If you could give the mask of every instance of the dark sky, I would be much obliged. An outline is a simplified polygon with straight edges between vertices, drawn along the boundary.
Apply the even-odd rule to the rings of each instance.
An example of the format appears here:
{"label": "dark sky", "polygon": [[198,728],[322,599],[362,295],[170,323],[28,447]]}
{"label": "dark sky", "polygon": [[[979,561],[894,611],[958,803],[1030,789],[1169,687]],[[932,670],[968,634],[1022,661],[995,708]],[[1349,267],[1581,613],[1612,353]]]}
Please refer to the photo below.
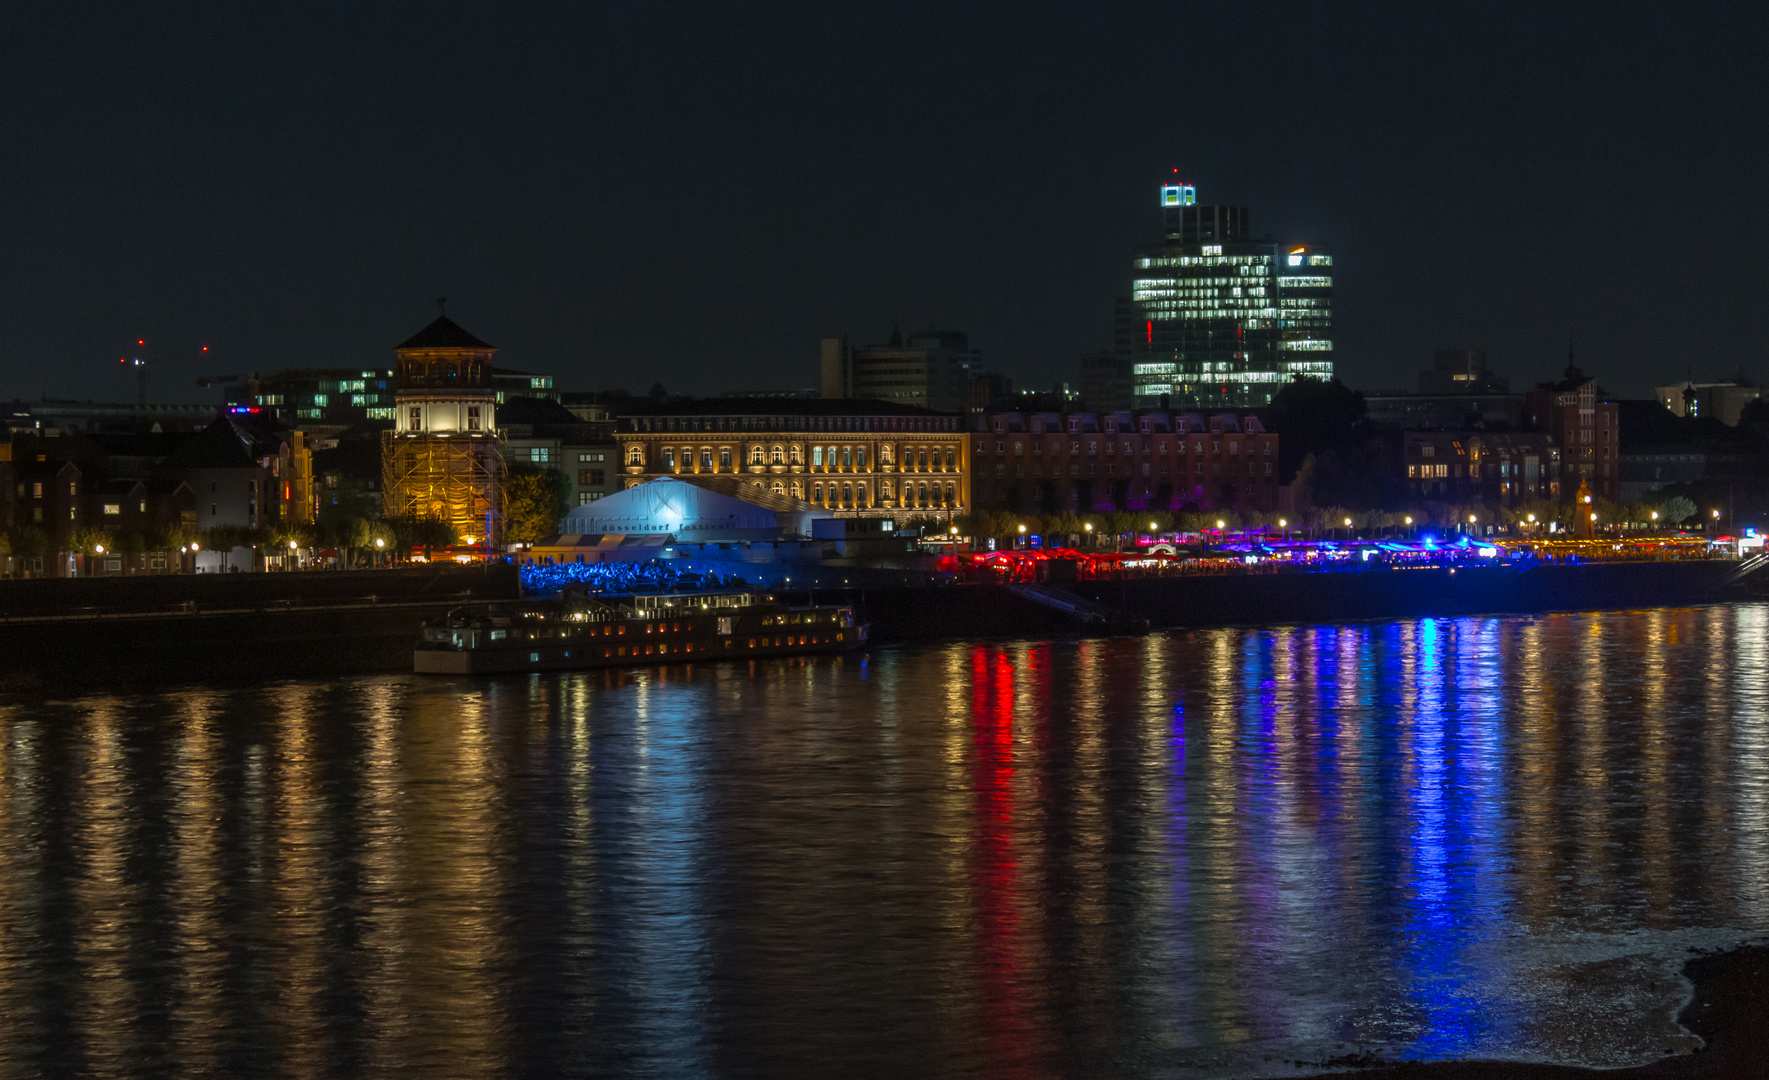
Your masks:
{"label": "dark sky", "polygon": [[505,365],[555,373],[564,389],[663,384],[678,393],[813,385],[819,336],[882,340],[894,321],[964,329],[1019,386],[1073,379],[1078,354],[1110,343],[1112,298],[1126,290],[1132,251],[1158,229],[1157,185],[1176,166],[1204,200],[1250,206],[1255,232],[1331,245],[1337,257],[1337,363],[1354,387],[1408,386],[1439,344],[1480,345],[1518,383],[1558,373],[1570,328],[1582,363],[1615,392],[1636,396],[1662,379],[1769,373],[1769,7],[1759,4],[1204,5],[1168,2],[1144,6],[916,5],[352,5],[8,6],[0,24],[0,395],[130,398],[134,385],[115,360],[139,335],[164,352],[211,345],[211,358],[170,361],[151,387],[155,400],[206,401],[197,373],[382,364],[447,294],[451,316],[501,348]]}

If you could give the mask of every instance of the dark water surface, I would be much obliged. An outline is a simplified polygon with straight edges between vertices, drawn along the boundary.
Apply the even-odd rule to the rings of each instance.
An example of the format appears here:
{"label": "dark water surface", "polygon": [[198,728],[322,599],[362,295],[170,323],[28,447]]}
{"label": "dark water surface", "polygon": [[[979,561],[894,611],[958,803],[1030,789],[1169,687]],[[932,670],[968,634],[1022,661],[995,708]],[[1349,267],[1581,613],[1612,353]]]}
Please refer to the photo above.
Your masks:
{"label": "dark water surface", "polygon": [[1677,973],[1688,952],[1769,934],[1769,608],[1741,606],[1511,619],[1422,620],[1335,628],[1228,629],[1125,639],[880,649],[864,656],[473,681],[389,677],[0,701],[0,1076],[83,1075],[1274,1075],[1342,1054],[1540,1059],[1616,1066],[1692,1047],[1671,1018],[1689,989]]}

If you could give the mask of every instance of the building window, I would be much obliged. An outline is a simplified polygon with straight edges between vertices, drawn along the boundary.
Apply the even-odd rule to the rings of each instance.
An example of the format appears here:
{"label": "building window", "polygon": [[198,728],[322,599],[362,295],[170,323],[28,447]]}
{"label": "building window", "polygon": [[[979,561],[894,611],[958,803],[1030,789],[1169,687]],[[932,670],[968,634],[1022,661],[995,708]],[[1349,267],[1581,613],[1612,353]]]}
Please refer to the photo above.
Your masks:
{"label": "building window", "polygon": [[819,446],[812,449],[812,463],[814,467],[821,467],[823,463],[823,449]]}
{"label": "building window", "polygon": [[532,463],[545,464],[550,462],[550,448],[546,447],[532,447],[530,450],[530,460]]}
{"label": "building window", "polygon": [[420,407],[411,407],[408,412],[408,429],[412,431],[418,431],[422,430],[422,411]]}
{"label": "building window", "polygon": [[605,484],[605,470],[599,469],[579,470],[579,483],[585,485],[595,485],[599,486]]}
{"label": "building window", "polygon": [[719,449],[719,464],[721,468],[730,468],[732,464],[732,452],[730,448],[725,447]]}
{"label": "building window", "polygon": [[[578,457],[579,463],[601,463],[605,461],[605,453],[601,452],[596,452],[592,453],[580,453]],[[670,452],[666,450],[666,453]]]}
{"label": "building window", "polygon": [[629,446],[627,462],[631,466],[639,466],[643,464],[643,448],[638,445]]}
{"label": "building window", "polygon": [[760,446],[755,446],[751,448],[749,458],[750,464],[759,466],[764,464],[764,449]]}
{"label": "building window", "polygon": [[476,431],[480,430],[481,424],[481,407],[477,405],[471,405],[467,407],[467,430],[472,431]]}
{"label": "building window", "polygon": [[103,514],[109,516],[120,515],[121,511],[121,504],[105,503],[103,506]]}
{"label": "building window", "polygon": [[42,498],[43,494],[43,484],[40,482],[34,482],[32,485],[32,495],[36,498]]}
{"label": "building window", "polygon": [[578,505],[586,505],[601,498],[603,493],[590,491],[592,492],[580,492],[578,495]]}

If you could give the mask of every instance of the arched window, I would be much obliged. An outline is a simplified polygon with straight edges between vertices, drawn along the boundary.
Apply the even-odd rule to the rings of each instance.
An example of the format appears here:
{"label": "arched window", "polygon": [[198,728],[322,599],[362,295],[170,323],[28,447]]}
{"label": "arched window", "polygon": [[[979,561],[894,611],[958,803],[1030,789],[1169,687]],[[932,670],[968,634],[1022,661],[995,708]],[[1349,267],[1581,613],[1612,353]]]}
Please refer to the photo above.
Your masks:
{"label": "arched window", "polygon": [[638,466],[643,465],[644,461],[643,454],[643,448],[639,445],[633,445],[629,447],[627,463],[630,466]]}
{"label": "arched window", "polygon": [[823,502],[823,487],[820,483],[813,486],[812,501],[818,503]]}
{"label": "arched window", "polygon": [[924,482],[919,484],[918,493],[918,498],[919,504],[924,506],[929,504],[928,485]]}
{"label": "arched window", "polygon": [[865,483],[860,483],[856,485],[856,496],[858,500],[858,505],[870,507],[872,504],[869,496],[868,487]]}
{"label": "arched window", "polygon": [[846,470],[851,468],[853,463],[852,458],[852,447],[842,447],[842,468]]}
{"label": "arched window", "polygon": [[927,449],[924,447],[918,452],[918,471],[926,471],[928,467]]}
{"label": "arched window", "polygon": [[823,463],[823,451],[821,447],[813,447],[812,454],[812,461],[813,467],[821,467]]}
{"label": "arched window", "polygon": [[673,447],[666,447],[662,449],[662,460],[664,468],[675,468],[675,451]]}
{"label": "arched window", "polygon": [[775,444],[770,451],[770,463],[774,465],[779,465],[784,463],[784,454],[783,447]]}
{"label": "arched window", "polygon": [[749,457],[750,464],[759,466],[764,464],[764,449],[761,445],[752,446]]}
{"label": "arched window", "polygon": [[860,447],[856,449],[855,460],[857,469],[863,472],[866,468],[866,451],[865,447]]}
{"label": "arched window", "polygon": [[852,485],[846,482],[842,486],[842,505],[849,506],[853,505],[853,492]]}
{"label": "arched window", "polygon": [[794,465],[801,465],[803,461],[802,449],[800,445],[795,444],[790,447],[790,462]]}
{"label": "arched window", "polygon": [[772,493],[776,495],[785,495],[785,487],[783,483],[779,481],[775,481],[772,486]]}
{"label": "arched window", "polygon": [[791,494],[794,499],[802,499],[804,493],[802,485],[800,481],[794,480],[791,486]]}
{"label": "arched window", "polygon": [[947,472],[955,470],[955,448],[948,447],[945,453],[945,464]]}

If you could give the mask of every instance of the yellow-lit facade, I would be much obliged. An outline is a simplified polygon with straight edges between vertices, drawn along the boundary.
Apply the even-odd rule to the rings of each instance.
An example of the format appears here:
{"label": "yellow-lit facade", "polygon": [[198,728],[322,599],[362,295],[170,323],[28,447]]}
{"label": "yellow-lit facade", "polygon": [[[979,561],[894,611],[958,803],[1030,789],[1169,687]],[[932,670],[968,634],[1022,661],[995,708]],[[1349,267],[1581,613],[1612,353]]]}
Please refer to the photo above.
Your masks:
{"label": "yellow-lit facade", "polygon": [[[729,478],[730,485],[858,513],[963,512],[969,505],[967,441],[957,416],[923,411],[874,412],[880,403],[815,401],[831,411],[781,415],[762,403],[757,412],[718,409],[717,401],[701,412],[623,417],[618,428],[624,486],[630,487],[655,478]],[[849,404],[861,407],[859,412],[843,411]]]}
{"label": "yellow-lit facade", "polygon": [[502,447],[496,423],[496,396],[492,380],[493,349],[443,316],[396,350],[395,392],[395,427],[383,435],[383,505],[385,514],[445,520],[466,543],[496,545],[502,541]]}

